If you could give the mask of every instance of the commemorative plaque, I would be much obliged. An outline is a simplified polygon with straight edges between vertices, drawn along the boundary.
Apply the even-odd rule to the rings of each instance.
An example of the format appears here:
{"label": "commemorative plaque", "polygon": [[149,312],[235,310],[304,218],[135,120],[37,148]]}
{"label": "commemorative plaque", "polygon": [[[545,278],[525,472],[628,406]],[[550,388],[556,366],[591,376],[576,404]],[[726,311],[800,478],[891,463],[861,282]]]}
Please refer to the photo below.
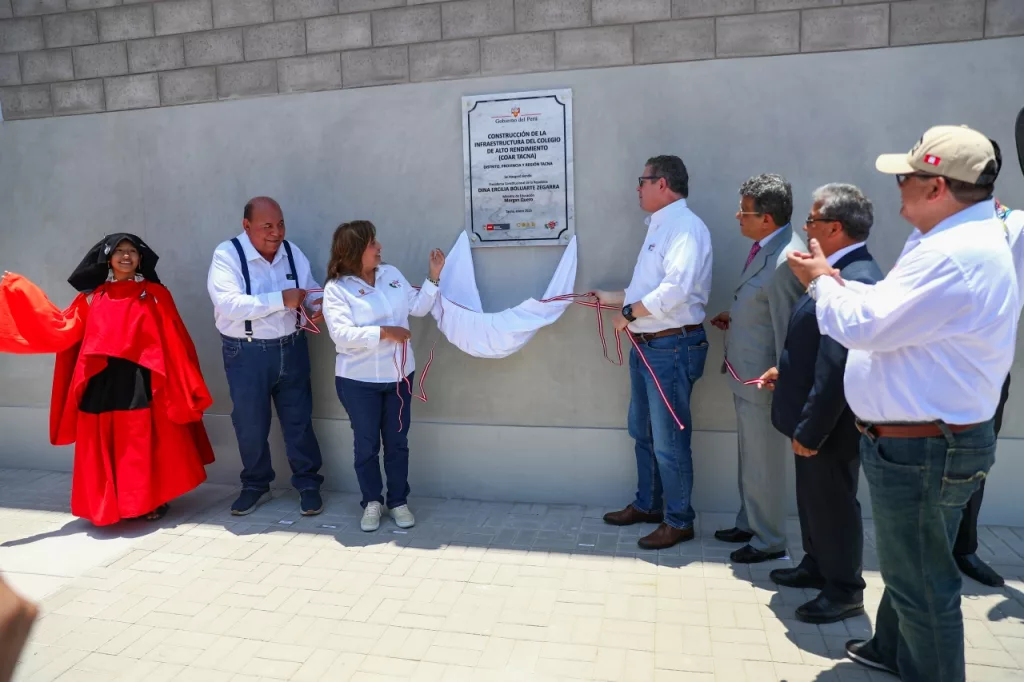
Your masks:
{"label": "commemorative plaque", "polygon": [[571,89],[462,97],[466,228],[473,247],[540,245],[566,245],[575,233],[573,195],[572,102]]}

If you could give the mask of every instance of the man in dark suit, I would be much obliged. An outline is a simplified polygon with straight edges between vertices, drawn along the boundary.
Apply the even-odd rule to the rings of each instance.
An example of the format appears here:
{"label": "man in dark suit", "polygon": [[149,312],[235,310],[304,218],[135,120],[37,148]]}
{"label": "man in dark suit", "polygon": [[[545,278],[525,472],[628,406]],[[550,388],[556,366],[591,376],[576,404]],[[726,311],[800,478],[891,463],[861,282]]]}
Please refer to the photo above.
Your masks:
{"label": "man in dark suit", "polygon": [[[773,388],[772,425],[791,440],[796,459],[796,485],[798,508],[805,555],[798,567],[772,570],[770,577],[776,584],[792,587],[821,589],[817,598],[796,608],[796,617],[809,623],[831,623],[864,613],[862,567],[863,533],[858,495],[860,434],[844,395],[844,374],[847,350],[829,337],[823,337],[819,331],[814,300],[805,295],[794,305],[779,366],[763,374],[761,386]],[[845,280],[874,284],[884,276],[865,246],[873,220],[872,204],[857,187],[844,184],[829,184],[815,191],[812,208],[804,226],[809,238],[817,239],[830,264]]]}

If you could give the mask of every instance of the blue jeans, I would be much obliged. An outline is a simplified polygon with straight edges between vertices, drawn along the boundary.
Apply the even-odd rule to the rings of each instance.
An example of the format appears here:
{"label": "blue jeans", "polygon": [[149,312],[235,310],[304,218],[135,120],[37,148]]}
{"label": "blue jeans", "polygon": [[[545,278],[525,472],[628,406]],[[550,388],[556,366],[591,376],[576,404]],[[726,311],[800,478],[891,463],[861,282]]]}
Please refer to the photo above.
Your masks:
{"label": "blue jeans", "polygon": [[[410,489],[408,482],[409,455],[408,438],[410,423],[412,395],[406,382],[379,383],[363,382],[336,376],[336,388],[338,396],[349,417],[354,436],[354,466],[362,497],[361,505],[365,508],[369,502],[385,503],[379,458],[382,440],[384,449],[384,468],[387,478],[387,507],[391,509],[406,504]],[[414,373],[408,376],[409,384],[413,381]]]}
{"label": "blue jeans", "polygon": [[962,682],[965,678],[964,633],[960,604],[961,576],[951,552],[965,505],[987,474],[994,461],[995,436],[992,420],[971,429],[953,435],[943,424],[944,437],[905,439],[881,438],[865,435],[861,442],[861,460],[871,494],[879,562],[885,590],[877,615],[875,633],[871,644],[890,668],[898,669],[903,682]]}
{"label": "blue jeans", "polygon": [[278,339],[249,341],[222,336],[222,354],[233,405],[231,416],[243,465],[241,480],[243,489],[266,491],[275,477],[272,465],[268,439],[271,426],[271,399],[276,407],[284,438],[288,460],[292,470],[291,484],[299,491],[319,489],[324,478],[318,473],[322,465],[322,456],[312,424],[312,401],[309,352],[305,335],[299,333]]}
{"label": "blue jeans", "polygon": [[678,529],[690,528],[696,518],[691,503],[693,472],[691,448],[692,427],[690,401],[693,385],[703,374],[708,348],[705,331],[701,329],[692,332],[659,338],[639,345],[685,430],[680,430],[668,410],[648,370],[634,348],[630,353],[631,398],[628,416],[628,432],[635,442],[638,476],[638,487],[634,507],[645,513],[655,513],[664,510],[664,523]]}

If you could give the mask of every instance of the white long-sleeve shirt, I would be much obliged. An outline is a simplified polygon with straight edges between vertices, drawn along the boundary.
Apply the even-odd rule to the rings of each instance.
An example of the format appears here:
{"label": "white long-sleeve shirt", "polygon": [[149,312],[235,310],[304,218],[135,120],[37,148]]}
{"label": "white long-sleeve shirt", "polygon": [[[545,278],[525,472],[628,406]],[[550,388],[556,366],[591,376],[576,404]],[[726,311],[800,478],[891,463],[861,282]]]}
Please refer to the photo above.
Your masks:
{"label": "white long-sleeve shirt", "polygon": [[410,375],[416,368],[411,343],[407,348],[404,369],[401,373],[398,368],[402,366],[402,346],[394,341],[381,339],[381,326],[408,327],[408,316],[422,317],[429,313],[438,294],[438,288],[427,279],[418,291],[412,287],[398,269],[383,263],[377,270],[374,288],[358,277],[348,276],[330,281],[325,285],[323,311],[329,333],[337,349],[336,376],[371,383],[390,383]]}
{"label": "white long-sleeve shirt", "polygon": [[628,324],[633,333],[647,333],[702,323],[705,318],[705,307],[710,291],[712,276],[712,252],[710,234],[705,224],[687,206],[685,199],[680,199],[647,217],[648,232],[635,266],[631,282],[625,291],[625,303],[631,304],[641,301],[651,314]]}
{"label": "white long-sleeve shirt", "polygon": [[296,331],[296,311],[285,307],[281,291],[298,287],[307,290],[321,288],[312,277],[309,261],[297,246],[291,242],[297,281],[290,279],[291,273],[285,249],[282,245],[271,263],[262,257],[244,232],[238,237],[245,255],[250,275],[251,295],[247,295],[239,257],[230,240],[222,243],[215,249],[208,277],[208,292],[213,303],[216,328],[226,337],[245,339],[245,320],[251,321],[254,339],[275,339],[290,335]]}
{"label": "white long-sleeve shirt", "polygon": [[925,234],[914,231],[894,269],[876,285],[841,285],[828,276],[818,280],[816,309],[820,331],[850,349],[845,370],[845,393],[851,408],[859,418],[873,423],[943,421],[961,426],[989,420],[996,411],[1003,382],[1012,363],[1019,310],[1018,282],[1005,231],[996,217],[992,201],[976,204],[947,219]]}
{"label": "white long-sleeve shirt", "polygon": [[1006,235],[1011,251],[1018,278],[1019,304],[1024,307],[1024,239],[1020,239],[1024,233],[1024,210],[1009,210],[1002,220],[1006,227]]}

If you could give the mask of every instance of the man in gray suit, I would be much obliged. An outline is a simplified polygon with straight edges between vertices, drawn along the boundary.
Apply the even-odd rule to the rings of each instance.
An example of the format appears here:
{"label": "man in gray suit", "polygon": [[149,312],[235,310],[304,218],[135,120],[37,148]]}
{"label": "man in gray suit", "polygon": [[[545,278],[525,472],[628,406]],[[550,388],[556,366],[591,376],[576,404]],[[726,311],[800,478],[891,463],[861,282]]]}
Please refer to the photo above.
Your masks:
{"label": "man in gray suit", "polygon": [[787,253],[803,249],[803,243],[789,225],[793,207],[791,185],[778,174],[763,174],[750,179],[740,187],[741,205],[736,215],[742,234],[754,242],[744,265],[730,311],[721,313],[711,320],[713,325],[726,331],[726,356],[722,371],[729,371],[738,425],[739,474],[738,479],[741,504],[734,528],[716,531],[715,538],[727,542],[748,543],[730,555],[735,563],[755,563],[785,557],[786,467],[790,453],[788,440],[773,428],[771,420],[771,393],[758,390],[755,381],[769,368],[777,366],[784,343],[792,307],[805,290],[787,265]]}

